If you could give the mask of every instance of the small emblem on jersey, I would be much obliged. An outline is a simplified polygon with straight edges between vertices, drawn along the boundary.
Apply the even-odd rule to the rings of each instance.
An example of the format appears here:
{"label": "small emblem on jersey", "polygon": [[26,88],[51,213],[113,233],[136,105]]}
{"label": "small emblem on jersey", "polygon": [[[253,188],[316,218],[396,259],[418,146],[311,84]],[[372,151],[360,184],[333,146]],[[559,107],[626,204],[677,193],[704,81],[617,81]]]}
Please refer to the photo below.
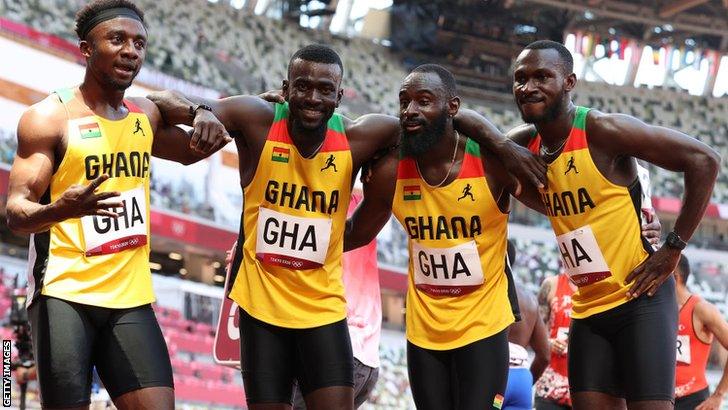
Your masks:
{"label": "small emblem on jersey", "polygon": [[504,401],[503,395],[497,394],[494,399],[493,406],[493,408],[500,409],[501,409]]}
{"label": "small emblem on jersey", "polygon": [[287,163],[289,162],[290,153],[290,149],[281,147],[274,147],[273,149],[272,156],[271,160],[274,161],[278,162]]}
{"label": "small emblem on jersey", "polygon": [[419,185],[412,185],[408,186],[404,186],[403,189],[403,199],[406,201],[416,200],[420,200],[421,198],[421,190]]}
{"label": "small emblem on jersey", "polygon": [[326,158],[325,166],[320,170],[323,171],[327,169],[332,168],[333,168],[334,172],[338,172],[336,167],[335,160],[335,156],[331,153],[327,159]]}
{"label": "small emblem on jersey", "polygon": [[573,170],[577,175],[579,173],[574,163],[574,158],[575,157],[571,156],[567,163],[567,168],[564,174],[564,175],[568,174],[568,173]]}
{"label": "small emblem on jersey", "polygon": [[145,135],[144,131],[141,126],[141,122],[139,118],[137,118],[135,124],[135,129],[133,133],[135,135],[139,132],[141,131],[143,137]]}
{"label": "small emblem on jersey", "polygon": [[472,187],[472,185],[468,183],[467,183],[462,192],[462,196],[458,198],[458,202],[459,201],[467,197],[468,197],[473,201],[475,200],[473,195],[471,191]]}
{"label": "small emblem on jersey", "polygon": [[102,136],[101,132],[98,122],[91,122],[93,123],[83,124],[79,125],[79,132],[82,139],[93,138],[97,138]]}

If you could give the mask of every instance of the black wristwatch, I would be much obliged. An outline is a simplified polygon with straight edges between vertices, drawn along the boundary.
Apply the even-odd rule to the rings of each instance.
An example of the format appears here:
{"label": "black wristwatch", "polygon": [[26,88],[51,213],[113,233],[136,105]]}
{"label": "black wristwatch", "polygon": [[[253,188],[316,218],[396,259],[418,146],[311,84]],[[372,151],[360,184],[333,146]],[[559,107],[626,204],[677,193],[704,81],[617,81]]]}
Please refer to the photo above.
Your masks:
{"label": "black wristwatch", "polygon": [[212,112],[212,108],[210,106],[203,104],[198,104],[196,105],[190,105],[189,108],[189,114],[192,120],[194,120],[197,111],[200,109],[206,110]]}
{"label": "black wristwatch", "polygon": [[675,249],[679,250],[683,250],[686,247],[687,243],[680,238],[679,235],[672,231],[667,235],[665,244],[669,247]]}

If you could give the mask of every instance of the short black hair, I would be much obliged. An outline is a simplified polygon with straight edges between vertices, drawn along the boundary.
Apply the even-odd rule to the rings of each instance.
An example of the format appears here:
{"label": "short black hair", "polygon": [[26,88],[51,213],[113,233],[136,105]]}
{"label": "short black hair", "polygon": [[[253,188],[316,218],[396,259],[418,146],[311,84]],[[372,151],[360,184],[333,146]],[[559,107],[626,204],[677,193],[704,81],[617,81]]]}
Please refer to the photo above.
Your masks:
{"label": "short black hair", "polygon": [[682,283],[687,284],[688,279],[691,273],[691,270],[688,258],[683,254],[681,254],[677,267],[677,272],[680,277]]}
{"label": "short black hair", "polygon": [[136,4],[128,0],[94,0],[86,5],[77,12],[75,19],[75,31],[79,39],[83,40],[81,31],[88,21],[95,17],[99,13],[106,10],[116,8],[128,8],[138,15],[142,23],[144,24],[144,14]]}
{"label": "short black hair", "polygon": [[524,50],[540,50],[553,49],[557,51],[561,59],[563,65],[562,67],[566,76],[573,72],[573,57],[569,50],[562,44],[558,42],[550,40],[539,40],[531,43],[524,48]]}
{"label": "short black hair", "polygon": [[512,239],[508,239],[507,242],[507,254],[509,262],[511,266],[515,263],[516,253],[516,247],[514,242]]}
{"label": "short black hair", "polygon": [[423,64],[414,68],[410,73],[433,73],[437,75],[440,79],[446,92],[448,93],[450,98],[457,96],[457,88],[456,81],[453,75],[449,70],[442,66],[437,64]]}
{"label": "short black hair", "polygon": [[342,77],[343,77],[344,69],[342,61],[338,53],[332,48],[323,44],[311,44],[306,46],[305,46],[294,53],[289,62],[288,69],[289,70],[295,60],[299,59],[312,62],[327,64],[337,64],[341,70]]}

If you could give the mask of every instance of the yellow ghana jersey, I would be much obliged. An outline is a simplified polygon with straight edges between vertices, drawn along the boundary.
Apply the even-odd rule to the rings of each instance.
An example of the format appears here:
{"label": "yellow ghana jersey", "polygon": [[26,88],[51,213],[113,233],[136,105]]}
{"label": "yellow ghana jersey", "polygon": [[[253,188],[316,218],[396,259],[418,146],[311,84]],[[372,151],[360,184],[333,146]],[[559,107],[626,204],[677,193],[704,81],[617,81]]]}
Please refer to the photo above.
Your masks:
{"label": "yellow ghana jersey", "polygon": [[420,175],[415,160],[407,157],[401,158],[398,166],[396,188],[392,210],[408,235],[409,260],[406,311],[406,331],[408,340],[419,347],[435,350],[447,350],[457,348],[493,335],[503,330],[514,321],[508,297],[505,259],[508,215],[501,212],[488,186],[478,144],[468,138],[459,176],[446,186],[434,187],[427,184]]}
{"label": "yellow ghana jersey", "polygon": [[[630,187],[616,185],[603,176],[593,161],[588,146],[588,138],[585,131],[588,108],[578,106],[572,128],[562,151],[556,159],[547,166],[547,187],[540,192],[556,237],[562,263],[571,280],[578,288],[573,297],[572,317],[579,319],[608,310],[627,302],[626,293],[630,287],[624,281],[628,274],[646,258],[651,249],[641,234],[641,191],[638,178]],[[537,134],[528,145],[530,150],[538,155],[541,147],[541,137]]]}
{"label": "yellow ghana jersey", "polygon": [[252,180],[244,190],[244,206],[239,243],[243,243],[239,258],[233,265],[235,279],[230,295],[246,312],[257,319],[276,326],[291,328],[309,328],[325,325],[344,319],[347,313],[342,277],[343,238],[351,189],[353,164],[342,117],[336,113],[329,119],[323,143],[317,153],[310,158],[301,156],[289,135],[287,126],[288,104],[276,104],[274,121],[270,129]]}
{"label": "yellow ghana jersey", "polygon": [[114,210],[119,214],[118,218],[95,216],[68,219],[52,226],[49,231],[31,234],[29,264],[29,295],[41,294],[83,304],[112,308],[129,308],[153,302],[154,298],[149,263],[149,220],[150,216],[149,203],[150,160],[153,136],[148,117],[131,102],[123,100],[129,112],[126,118],[119,120],[109,120],[94,114],[74,93],[75,89],[64,89],[55,92],[65,107],[68,117],[66,129],[67,147],[63,158],[51,178],[49,187],[42,197],[40,203],[49,204],[60,198],[65,190],[74,184],[87,185],[105,172],[110,178],[101,184],[98,192],[119,191],[124,207]]}

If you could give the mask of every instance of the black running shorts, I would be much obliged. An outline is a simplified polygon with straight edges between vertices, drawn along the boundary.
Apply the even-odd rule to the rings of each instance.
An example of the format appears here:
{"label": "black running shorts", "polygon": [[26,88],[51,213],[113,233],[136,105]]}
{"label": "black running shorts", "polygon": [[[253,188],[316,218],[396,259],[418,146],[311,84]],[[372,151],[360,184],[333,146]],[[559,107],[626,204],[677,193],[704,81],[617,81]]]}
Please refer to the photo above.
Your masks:
{"label": "black running shorts", "polygon": [[709,398],[710,396],[709,388],[706,388],[688,395],[675,399],[675,403],[674,410],[693,410],[703,402]]}
{"label": "black running shorts", "polygon": [[422,348],[408,342],[407,347],[408,372],[412,392],[416,407],[420,410],[477,410],[494,408],[494,402],[502,402],[506,387],[509,368],[508,328],[497,334],[455,349],[439,351]]}
{"label": "black running shorts", "polygon": [[151,305],[125,309],[113,309],[80,304],[41,295],[29,308],[29,317],[43,407],[69,407],[84,406],[90,403],[92,372],[94,365],[100,378],[112,399],[128,392],[148,387],[173,387],[172,370],[166,344]]}
{"label": "black running shorts", "polygon": [[247,400],[248,404],[271,403],[292,403],[294,381],[297,380],[304,396],[320,388],[336,386],[354,387],[353,376],[354,370],[352,348],[346,319],[334,323],[314,328],[300,329],[283,328],[263,322],[248,315],[243,309],[239,309],[240,317],[241,351],[241,366]]}
{"label": "black running shorts", "polygon": [[569,337],[569,382],[572,395],[579,392],[594,391],[625,398],[628,402],[649,400],[672,401],[674,393],[678,307],[676,302],[674,278],[670,277],[651,298],[644,294],[638,298],[604,312],[582,319],[572,319]]}

